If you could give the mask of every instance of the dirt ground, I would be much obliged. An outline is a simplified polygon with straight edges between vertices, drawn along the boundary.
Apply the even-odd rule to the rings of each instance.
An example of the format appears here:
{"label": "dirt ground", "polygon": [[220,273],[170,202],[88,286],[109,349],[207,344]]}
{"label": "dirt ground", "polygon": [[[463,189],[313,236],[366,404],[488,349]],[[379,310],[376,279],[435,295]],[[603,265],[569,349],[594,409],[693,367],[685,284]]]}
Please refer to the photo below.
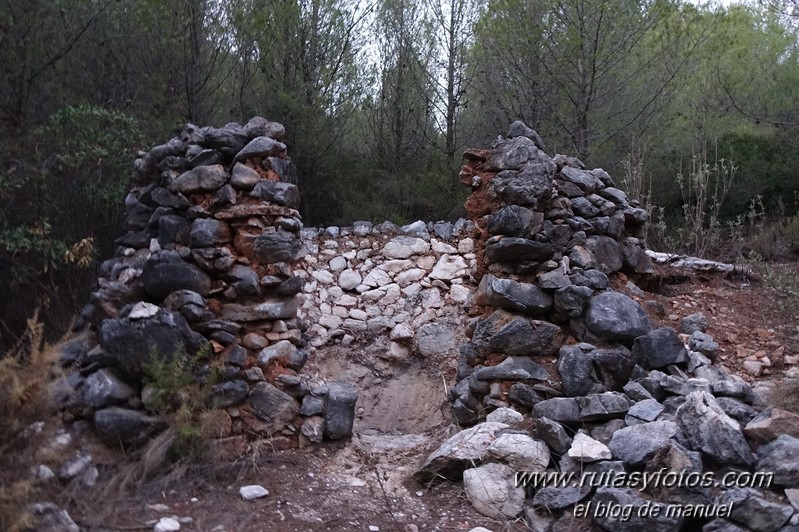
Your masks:
{"label": "dirt ground", "polygon": [[[493,531],[527,530],[522,521],[502,522],[479,515],[466,500],[460,484],[445,483],[427,487],[416,484],[409,477],[429,452],[455,431],[445,400],[445,388],[451,385],[457,353],[436,361],[412,357],[400,365],[382,360],[375,354],[385,347],[378,342],[356,342],[347,346],[330,346],[315,353],[304,372],[324,378],[340,377],[355,383],[360,391],[354,437],[348,441],[321,444],[279,453],[263,445],[253,447],[248,457],[232,464],[214,464],[189,467],[121,491],[118,480],[138,467],[133,459],[96,444],[88,433],[60,452],[64,457],[79,449],[91,451],[101,476],[95,489],[63,487],[57,481],[33,494],[41,500],[50,500],[62,506],[85,531],[151,530],[158,518],[174,515],[183,522],[182,530],[227,532],[240,531],[392,530],[407,531],[459,531],[481,526]],[[799,372],[799,321],[792,303],[761,282],[729,278],[719,274],[691,274],[660,266],[656,276],[633,287],[623,275],[614,279],[614,288],[641,301],[657,324],[678,329],[681,317],[702,311],[709,320],[709,332],[721,346],[716,362],[750,381],[770,381]],[[270,495],[253,501],[242,501],[238,492],[241,486],[260,483]],[[756,378],[741,367],[747,359],[768,363],[764,373]],[[38,441],[49,442],[62,427],[54,417]],[[799,275],[799,265],[794,263],[779,266]]]}

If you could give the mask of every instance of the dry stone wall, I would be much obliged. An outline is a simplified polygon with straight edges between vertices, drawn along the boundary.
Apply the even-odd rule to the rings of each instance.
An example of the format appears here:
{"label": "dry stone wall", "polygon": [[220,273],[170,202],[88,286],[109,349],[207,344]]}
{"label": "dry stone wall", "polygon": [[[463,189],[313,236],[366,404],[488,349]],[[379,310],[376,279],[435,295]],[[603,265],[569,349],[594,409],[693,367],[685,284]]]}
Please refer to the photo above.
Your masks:
{"label": "dry stone wall", "polygon": [[374,226],[368,222],[356,222],[351,228],[303,229],[302,238],[305,254],[294,272],[304,280],[303,293],[305,300],[300,307],[298,315],[309,323],[310,345],[317,347],[349,337],[369,335],[390,335],[389,349],[384,353],[385,359],[399,361],[415,353],[424,356],[434,354],[438,346],[427,343],[425,325],[461,315],[463,306],[474,292],[477,261],[472,237],[473,224],[464,219],[454,224],[417,222],[400,228],[388,222]]}
{"label": "dry stone wall", "polygon": [[302,252],[299,194],[283,139],[284,126],[256,117],[245,125],[229,124],[220,129],[188,125],[179,136],[139,156],[135,163],[134,186],[125,201],[127,233],[118,239],[116,256],[102,264],[98,287],[81,316],[84,333],[63,350],[63,363],[74,369],[54,393],[72,416],[90,419],[101,438],[112,445],[139,446],[165,426],[157,411],[181,402],[180,396],[164,398],[163,379],[180,377],[163,374],[197,369],[193,379],[204,387],[204,403],[216,409],[214,434],[220,442],[242,450],[247,438],[268,436],[276,448],[296,446],[302,437],[314,442],[347,437],[351,433],[357,392],[352,384],[313,382],[299,375],[308,358],[304,322],[296,318],[304,282],[293,269]]}

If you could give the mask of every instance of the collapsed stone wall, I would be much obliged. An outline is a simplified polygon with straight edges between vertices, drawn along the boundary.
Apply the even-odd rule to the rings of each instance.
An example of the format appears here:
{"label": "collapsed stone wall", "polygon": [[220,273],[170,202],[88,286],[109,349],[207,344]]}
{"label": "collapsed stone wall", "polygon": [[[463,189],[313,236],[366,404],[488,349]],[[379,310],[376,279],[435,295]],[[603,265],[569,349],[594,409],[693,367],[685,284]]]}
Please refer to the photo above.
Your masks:
{"label": "collapsed stone wall", "polygon": [[799,415],[766,406],[746,382],[712,363],[718,349],[701,314],[683,318],[679,334],[671,328],[657,328],[638,302],[614,290],[614,271],[646,274],[651,268],[640,242],[647,214],[617,189],[605,171],[585,169],[580,160],[544,153],[539,136],[520,122],[514,124],[506,138],[500,138],[490,150],[468,150],[461,178],[474,190],[466,205],[477,229],[478,274],[483,274],[473,302],[480,315],[470,320],[470,342],[461,349],[457,384],[449,390],[456,419],[470,427],[455,434],[431,453],[414,476],[421,482],[444,479],[462,480],[466,496],[479,512],[497,519],[524,519],[531,530],[795,530],[799,524],[799,501],[794,487],[799,483]]}
{"label": "collapsed stone wall", "polygon": [[296,318],[303,281],[293,270],[301,254],[299,197],[290,160],[282,141],[284,126],[256,117],[245,125],[229,124],[220,129],[188,125],[179,136],[138,156],[132,188],[126,199],[126,234],[118,239],[116,256],[102,264],[99,285],[81,316],[82,335],[63,349],[63,363],[73,369],[55,393],[71,415],[91,420],[101,439],[113,445],[138,446],[165,426],[155,412],[164,392],[147,383],[155,362],[172,371],[197,367],[195,382],[207,384],[206,404],[216,409],[214,434],[220,442],[242,450],[247,438],[269,436],[275,448],[296,446],[302,437],[315,442],[346,437],[351,434],[357,390],[346,382],[313,382],[299,375],[308,357],[304,322]]}
{"label": "collapsed stone wall", "polygon": [[[538,361],[557,356],[568,332],[581,341],[618,341],[629,346],[635,337],[646,332],[648,322],[643,310],[627,297],[609,290],[609,275],[621,270],[639,275],[654,271],[642,244],[648,213],[616,187],[611,177],[601,169],[587,170],[581,161],[558,154],[553,159],[543,151],[540,137],[519,121],[512,126],[507,138],[498,141],[492,150],[467,150],[460,179],[474,190],[465,205],[479,232],[479,269],[483,274],[473,303],[492,311],[472,324],[470,343],[462,350],[457,383],[451,390],[454,414],[461,423],[470,424],[484,417],[490,409],[516,404],[529,408],[547,386],[531,387],[526,381],[557,381],[559,376],[551,374]],[[596,357],[602,367],[597,373],[623,380],[632,368],[622,353],[610,350]],[[571,387],[606,388],[606,383],[592,383],[589,374],[573,375],[573,368],[560,367],[568,393]],[[608,312],[624,313],[611,319]]]}

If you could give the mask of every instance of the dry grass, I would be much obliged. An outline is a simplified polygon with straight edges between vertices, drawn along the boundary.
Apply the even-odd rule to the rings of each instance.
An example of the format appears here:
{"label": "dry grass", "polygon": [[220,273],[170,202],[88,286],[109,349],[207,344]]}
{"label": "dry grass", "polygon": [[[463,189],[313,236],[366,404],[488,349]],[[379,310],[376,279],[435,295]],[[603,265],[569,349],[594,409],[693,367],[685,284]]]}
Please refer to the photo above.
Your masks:
{"label": "dry grass", "polygon": [[49,411],[47,391],[57,365],[57,350],[44,342],[44,327],[36,311],[27,324],[27,329],[21,340],[0,361],[0,529],[14,531],[30,527],[30,517],[24,510],[39,494],[39,489],[31,477],[31,468],[49,457],[37,455],[36,431],[30,429],[31,424],[42,419]]}

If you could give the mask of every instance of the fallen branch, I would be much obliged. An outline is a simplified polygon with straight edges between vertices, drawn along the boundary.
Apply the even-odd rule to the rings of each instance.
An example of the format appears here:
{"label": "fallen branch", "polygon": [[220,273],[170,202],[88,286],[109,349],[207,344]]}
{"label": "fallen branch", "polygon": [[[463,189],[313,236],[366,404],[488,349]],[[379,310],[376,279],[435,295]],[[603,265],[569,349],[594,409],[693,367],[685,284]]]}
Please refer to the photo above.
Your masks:
{"label": "fallen branch", "polygon": [[750,279],[756,277],[755,273],[747,266],[739,264],[731,264],[688,256],[675,254],[658,252],[646,250],[646,254],[657,264],[663,264],[678,268],[686,269],[699,272],[706,272],[723,273],[733,277],[738,277]]}

